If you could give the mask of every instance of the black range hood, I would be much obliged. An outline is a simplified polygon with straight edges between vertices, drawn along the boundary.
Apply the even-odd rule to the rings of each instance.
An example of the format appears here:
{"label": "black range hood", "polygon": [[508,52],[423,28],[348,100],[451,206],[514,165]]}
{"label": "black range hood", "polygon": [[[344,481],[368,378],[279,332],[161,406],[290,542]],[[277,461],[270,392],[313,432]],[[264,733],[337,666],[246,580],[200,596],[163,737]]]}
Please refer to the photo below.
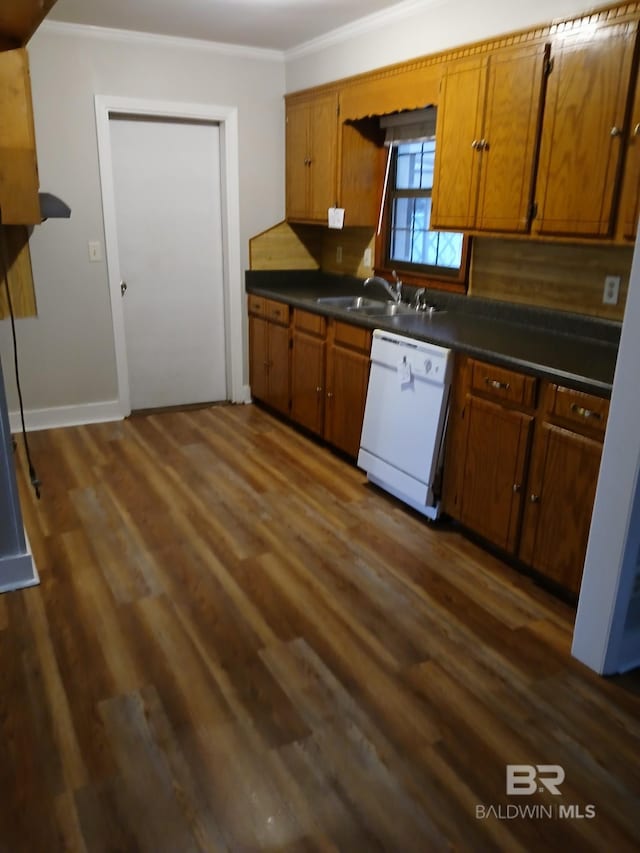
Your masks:
{"label": "black range hood", "polygon": [[53,218],[69,218],[71,214],[71,210],[67,204],[58,197],[50,193],[40,192],[39,197],[42,221]]}

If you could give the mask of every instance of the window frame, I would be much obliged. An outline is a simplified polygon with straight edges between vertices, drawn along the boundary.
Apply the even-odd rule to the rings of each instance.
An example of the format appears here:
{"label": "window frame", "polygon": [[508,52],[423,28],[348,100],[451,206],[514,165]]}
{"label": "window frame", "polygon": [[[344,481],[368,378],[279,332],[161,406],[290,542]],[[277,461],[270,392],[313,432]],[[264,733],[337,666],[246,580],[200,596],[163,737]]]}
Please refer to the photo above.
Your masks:
{"label": "window frame", "polygon": [[397,167],[397,154],[398,142],[390,146],[387,164],[387,180],[382,192],[380,226],[376,232],[375,251],[375,273],[389,279],[395,271],[405,284],[466,293],[467,289],[471,239],[464,231],[460,269],[449,272],[441,271],[436,268],[390,260],[392,214],[393,200],[397,197],[420,197],[431,196],[430,192],[415,189],[396,191],[395,186]]}

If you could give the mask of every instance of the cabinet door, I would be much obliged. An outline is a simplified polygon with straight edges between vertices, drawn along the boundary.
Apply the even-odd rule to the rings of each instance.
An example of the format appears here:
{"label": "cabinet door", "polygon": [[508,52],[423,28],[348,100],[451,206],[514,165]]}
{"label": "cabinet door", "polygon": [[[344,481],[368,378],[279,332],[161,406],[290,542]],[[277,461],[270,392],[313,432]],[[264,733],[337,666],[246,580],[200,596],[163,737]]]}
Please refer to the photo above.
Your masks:
{"label": "cabinet door", "polygon": [[250,314],[249,319],[249,364],[251,393],[254,398],[265,401],[268,399],[268,322],[262,318]]}
{"label": "cabinet door", "polygon": [[267,402],[274,408],[284,414],[289,414],[290,406],[290,346],[289,327],[273,323],[268,323],[268,395]]}
{"label": "cabinet door", "polygon": [[322,435],[323,427],[325,389],[324,384],[326,342],[322,339],[294,331],[293,338],[291,381],[291,416],[294,421],[318,435]]}
{"label": "cabinet door", "polygon": [[336,93],[314,98],[309,111],[309,122],[310,158],[309,169],[310,181],[308,218],[327,223],[328,208],[334,206],[337,200],[337,140],[338,118],[338,97]]}
{"label": "cabinet door", "polygon": [[611,235],[613,206],[624,137],[623,132],[631,66],[637,27],[637,23],[601,27],[589,40],[569,35],[552,47],[553,68],[549,77],[542,136],[540,164],[537,190],[538,214],[534,229],[541,234],[549,234],[603,237]]}
{"label": "cabinet door", "polygon": [[481,138],[482,122],[482,107],[485,95],[487,58],[456,63],[444,76],[438,110],[436,136],[437,141],[432,201],[431,228],[469,229],[474,228],[478,189],[478,175],[480,164],[478,145]]}
{"label": "cabinet door", "polygon": [[467,420],[464,471],[464,488],[462,493],[460,519],[464,524],[498,546],[508,551],[515,552],[521,510],[522,492],[533,418],[523,413],[504,408],[498,404],[467,396],[465,416]]}
{"label": "cabinet door", "polygon": [[631,125],[628,136],[626,159],[619,216],[618,236],[624,239],[635,240],[638,222],[640,215],[640,76],[636,85],[634,101],[631,112]]}
{"label": "cabinet door", "polygon": [[286,214],[288,219],[303,219],[307,217],[308,205],[309,155],[308,143],[309,113],[309,105],[305,102],[287,104],[286,115]]}
{"label": "cabinet door", "polygon": [[338,346],[330,346],[328,351],[327,368],[327,392],[325,418],[325,436],[326,440],[352,457],[356,457],[359,450],[369,374],[369,356]]}
{"label": "cabinet door", "polygon": [[479,143],[480,181],[476,222],[476,229],[510,232],[524,232],[529,230],[535,168],[537,159],[543,86],[546,81],[545,68],[549,46],[536,46],[512,51],[506,50],[491,57],[488,70],[486,99],[482,137]]}
{"label": "cabinet door", "polygon": [[388,149],[384,147],[384,136],[379,127],[379,119],[363,119],[356,122],[342,124],[340,135],[340,175],[338,204],[345,209],[345,225],[349,227],[358,226],[376,226],[380,210],[380,198]]}
{"label": "cabinet door", "polygon": [[3,225],[37,224],[41,222],[40,207],[38,193],[39,185],[37,168],[29,71],[27,52],[23,49],[0,52],[0,148],[0,216]]}
{"label": "cabinet door", "polygon": [[520,553],[520,557],[528,564],[575,594],[579,593],[602,451],[601,442],[544,422],[536,439],[532,460]]}

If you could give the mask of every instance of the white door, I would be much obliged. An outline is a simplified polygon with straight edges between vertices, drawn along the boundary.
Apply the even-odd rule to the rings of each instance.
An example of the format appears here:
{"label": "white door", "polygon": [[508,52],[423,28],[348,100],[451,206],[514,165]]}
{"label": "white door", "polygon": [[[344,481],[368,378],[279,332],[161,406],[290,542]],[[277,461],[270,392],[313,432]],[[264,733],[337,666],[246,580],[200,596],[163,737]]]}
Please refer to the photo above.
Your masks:
{"label": "white door", "polygon": [[220,155],[219,127],[215,124],[165,119],[110,115],[110,128],[120,273],[126,285],[123,306],[131,406],[133,410],[227,400],[223,275]]}

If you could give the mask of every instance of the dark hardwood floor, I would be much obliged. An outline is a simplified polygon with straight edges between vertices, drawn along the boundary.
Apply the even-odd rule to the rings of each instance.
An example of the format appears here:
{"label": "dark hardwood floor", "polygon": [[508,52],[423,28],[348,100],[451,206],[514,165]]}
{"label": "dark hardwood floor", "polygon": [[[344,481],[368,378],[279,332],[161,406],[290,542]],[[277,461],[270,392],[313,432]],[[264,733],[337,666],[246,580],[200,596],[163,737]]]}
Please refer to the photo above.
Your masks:
{"label": "dark hardwood floor", "polygon": [[[18,464],[25,520],[41,577],[40,587],[0,596],[0,850],[4,853],[75,851],[394,851],[637,850],[640,843],[640,700],[637,678],[600,679],[569,656],[574,611],[456,533],[433,526],[367,484],[361,472],[255,407],[222,407],[139,416],[120,423],[32,433],[32,453],[43,484],[40,503],[27,485],[22,452]],[[559,794],[506,795],[506,764],[560,765],[566,775]]]}

